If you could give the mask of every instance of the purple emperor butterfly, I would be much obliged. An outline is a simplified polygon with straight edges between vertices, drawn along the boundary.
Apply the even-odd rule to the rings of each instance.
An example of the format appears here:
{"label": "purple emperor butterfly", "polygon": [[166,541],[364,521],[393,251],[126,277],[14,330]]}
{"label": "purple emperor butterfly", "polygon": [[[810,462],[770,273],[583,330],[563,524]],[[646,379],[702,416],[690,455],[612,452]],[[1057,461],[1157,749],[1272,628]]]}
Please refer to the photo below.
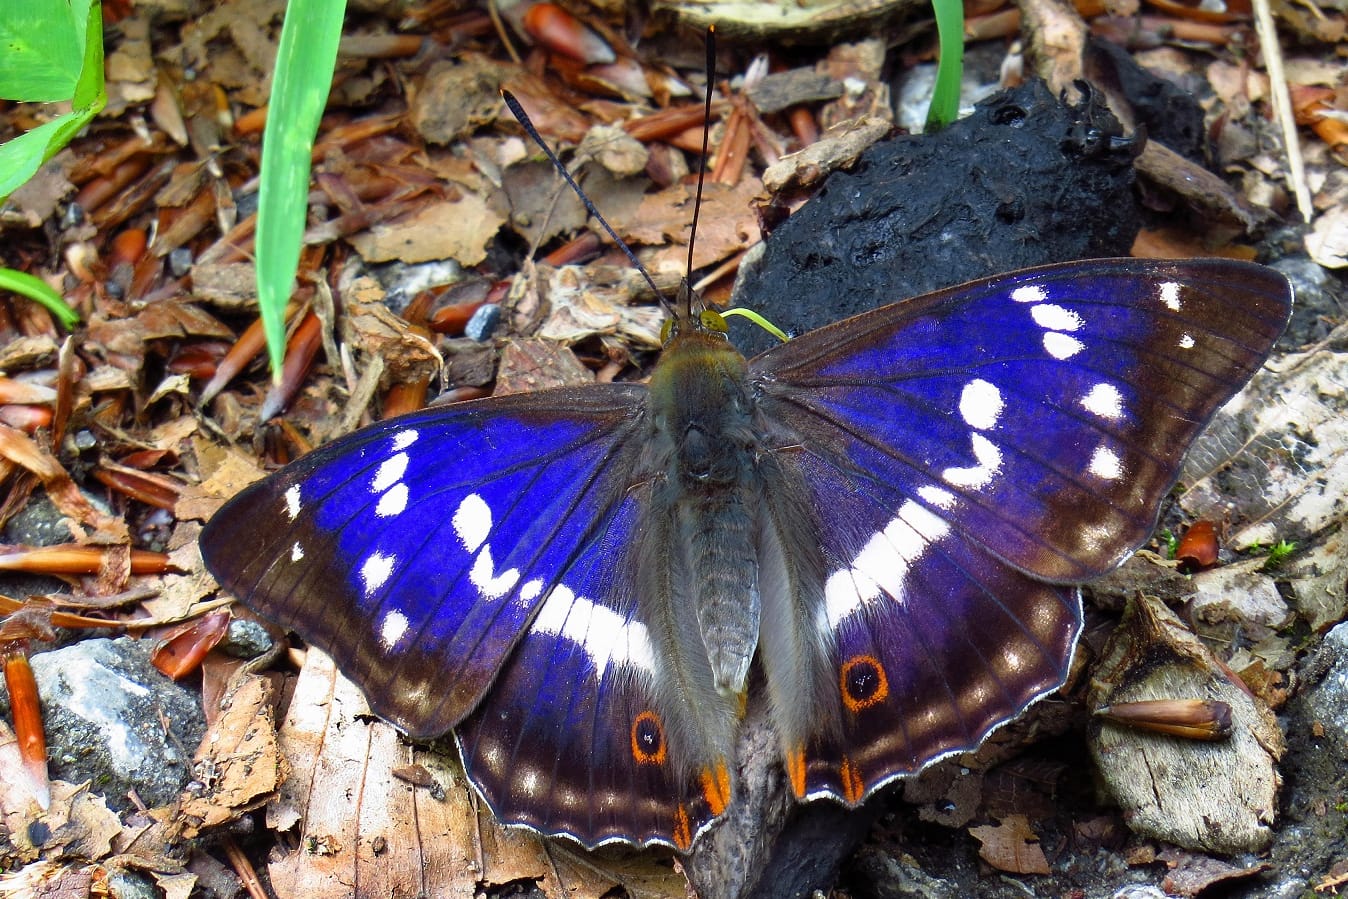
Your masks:
{"label": "purple emperor butterfly", "polygon": [[1192,439],[1263,362],[1290,315],[1289,282],[1271,269],[1232,261],[1159,262],[1127,259],[1071,263],[1011,273],[896,303],[814,331],[746,361],[707,313],[678,316],[649,383],[593,384],[434,408],[375,425],[318,450],[234,498],[205,528],[201,552],[223,586],[255,609],[330,653],[379,714],[417,738],[455,731],[470,777],[500,819],[594,845],[615,840],[688,847],[735,796],[734,747],[744,702],[769,702],[790,786],[798,798],[860,803],[877,788],[942,756],[976,747],[989,733],[1062,684],[1083,620],[1077,584],[1113,569],[1148,537]]}

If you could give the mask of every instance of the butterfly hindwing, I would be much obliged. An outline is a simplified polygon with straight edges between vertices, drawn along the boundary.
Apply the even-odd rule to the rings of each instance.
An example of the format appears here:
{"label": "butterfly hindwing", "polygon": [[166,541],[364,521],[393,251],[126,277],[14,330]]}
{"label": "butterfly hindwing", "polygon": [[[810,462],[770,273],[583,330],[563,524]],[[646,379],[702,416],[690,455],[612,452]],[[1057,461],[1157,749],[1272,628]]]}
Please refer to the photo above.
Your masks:
{"label": "butterfly hindwing", "polygon": [[[554,587],[482,705],[457,731],[465,763],[499,819],[553,834],[566,834],[592,846],[613,840],[671,843],[686,850],[699,829],[714,816],[700,790],[679,766],[651,685],[660,662],[651,635],[639,618],[626,566],[613,562],[628,556],[625,546],[596,543],[583,550],[568,576]],[[636,499],[624,500],[611,534],[630,534],[640,513]]]}
{"label": "butterfly hindwing", "polygon": [[1112,569],[1148,537],[1187,448],[1209,418],[1259,367],[1286,323],[1291,297],[1285,278],[1262,267],[1226,262],[1161,263],[1114,259],[1023,271],[910,300],[811,333],[750,360],[762,414],[788,434],[784,453],[808,492],[813,526],[827,558],[819,626],[829,630],[841,731],[821,731],[800,760],[785,752],[796,793],[858,802],[878,786],[945,754],[975,747],[994,729],[1064,681],[1082,621],[1078,591],[1071,585]]}
{"label": "butterfly hindwing", "polygon": [[834,652],[832,701],[839,706],[840,729],[819,731],[804,753],[802,769],[793,772],[795,791],[804,797],[830,796],[854,805],[887,780],[916,772],[935,758],[977,747],[990,732],[1063,683],[1083,619],[1078,588],[1037,581],[990,554],[920,500],[897,500],[892,490],[864,482],[806,449],[798,459],[814,497],[828,499],[814,504],[817,527],[827,545],[823,611]]}
{"label": "butterfly hindwing", "polygon": [[236,497],[213,518],[201,535],[202,556],[224,587],[285,628],[293,628],[331,655],[344,673],[362,687],[374,711],[415,736],[437,736],[450,730],[479,704],[551,589],[574,579],[578,563],[594,564],[595,546],[621,543],[631,522],[619,510],[639,446],[639,416],[644,390],[638,385],[608,385],[428,409],[365,429],[316,451]]}

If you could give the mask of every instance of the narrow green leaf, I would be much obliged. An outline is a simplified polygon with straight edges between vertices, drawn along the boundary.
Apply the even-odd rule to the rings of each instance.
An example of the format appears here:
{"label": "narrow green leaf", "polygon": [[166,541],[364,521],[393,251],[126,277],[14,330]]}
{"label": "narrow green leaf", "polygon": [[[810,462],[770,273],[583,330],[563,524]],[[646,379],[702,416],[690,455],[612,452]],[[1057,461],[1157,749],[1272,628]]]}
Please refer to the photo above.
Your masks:
{"label": "narrow green leaf", "polygon": [[929,108],[925,130],[932,131],[938,130],[952,123],[958,118],[963,56],[963,31],[964,23],[962,0],[932,0],[939,35],[939,59],[932,100]]}
{"label": "narrow green leaf", "polygon": [[291,0],[287,8],[279,45],[262,148],[256,249],[259,304],[274,377],[279,379],[284,349],[284,310],[292,290],[305,226],[311,155],[314,139],[329,94],[346,3],[327,0]]}
{"label": "narrow green leaf", "polygon": [[79,321],[79,315],[63,301],[62,297],[44,281],[30,274],[0,267],[0,289],[12,291],[40,303],[59,319],[61,324],[69,330]]}
{"label": "narrow green leaf", "polygon": [[87,11],[79,29],[79,39],[83,42],[84,35],[92,35],[93,39],[83,44],[84,49],[81,69],[73,91],[72,100],[75,109],[96,114],[106,106],[107,98],[105,89],[104,54],[102,35],[101,2],[93,2],[87,4]]}
{"label": "narrow green leaf", "polygon": [[[0,200],[4,199],[33,176],[41,165],[62,149],[107,104],[104,84],[101,8],[99,3],[90,3],[86,0],[75,0],[70,6],[55,0],[55,4],[68,12],[76,7],[83,18],[78,25],[64,28],[68,42],[83,41],[86,35],[94,36],[82,50],[82,68],[77,69],[62,95],[50,99],[73,100],[73,110],[0,146]],[[53,0],[41,0],[37,8],[42,9],[52,4]],[[6,10],[0,17],[14,18],[13,10]],[[0,96],[17,97],[0,89]],[[6,60],[0,68],[12,65],[13,60]],[[57,29],[57,24],[48,24],[50,29]],[[26,47],[19,52],[26,53],[32,48]],[[40,70],[42,66],[34,62],[35,69]]]}

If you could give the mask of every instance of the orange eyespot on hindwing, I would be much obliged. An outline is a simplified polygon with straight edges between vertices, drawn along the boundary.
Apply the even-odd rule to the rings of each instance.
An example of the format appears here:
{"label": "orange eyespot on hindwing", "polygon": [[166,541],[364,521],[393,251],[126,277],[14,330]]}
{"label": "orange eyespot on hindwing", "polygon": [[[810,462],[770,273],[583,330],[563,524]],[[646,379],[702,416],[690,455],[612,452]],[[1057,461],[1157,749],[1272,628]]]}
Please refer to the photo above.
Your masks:
{"label": "orange eyespot on hindwing", "polygon": [[661,720],[656,713],[648,710],[638,714],[632,724],[630,736],[631,753],[636,763],[644,765],[663,765],[666,760],[666,744]]}
{"label": "orange eyespot on hindwing", "polygon": [[889,688],[883,664],[871,655],[858,655],[845,660],[840,671],[840,684],[843,701],[847,709],[852,712],[858,712],[885,701],[888,696]]}

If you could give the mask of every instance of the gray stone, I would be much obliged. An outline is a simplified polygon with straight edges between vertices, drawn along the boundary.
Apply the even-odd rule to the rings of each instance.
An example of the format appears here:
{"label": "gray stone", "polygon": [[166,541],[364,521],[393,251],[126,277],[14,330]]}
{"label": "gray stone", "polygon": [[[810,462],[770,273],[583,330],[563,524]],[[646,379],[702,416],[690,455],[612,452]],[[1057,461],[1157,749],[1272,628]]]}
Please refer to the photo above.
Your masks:
{"label": "gray stone", "polygon": [[[175,683],[150,665],[150,643],[125,637],[117,639],[93,639],[33,655],[30,659],[41,700],[48,747],[49,772],[53,778],[76,783],[91,781],[93,791],[104,795],[110,807],[120,811],[134,807],[126,796],[131,789],[150,807],[172,803],[191,776],[192,759],[206,727],[197,694]],[[0,697],[7,708],[8,696],[0,689]]]}
{"label": "gray stone", "polygon": [[1332,753],[1348,762],[1348,623],[1341,623],[1327,633],[1307,674],[1319,682],[1305,694],[1306,705],[1312,719],[1319,722],[1324,729],[1323,752]]}
{"label": "gray stone", "polygon": [[237,658],[250,659],[258,657],[269,651],[273,645],[273,641],[263,626],[255,621],[244,619],[235,619],[230,621],[226,635],[218,647],[224,652]]}

